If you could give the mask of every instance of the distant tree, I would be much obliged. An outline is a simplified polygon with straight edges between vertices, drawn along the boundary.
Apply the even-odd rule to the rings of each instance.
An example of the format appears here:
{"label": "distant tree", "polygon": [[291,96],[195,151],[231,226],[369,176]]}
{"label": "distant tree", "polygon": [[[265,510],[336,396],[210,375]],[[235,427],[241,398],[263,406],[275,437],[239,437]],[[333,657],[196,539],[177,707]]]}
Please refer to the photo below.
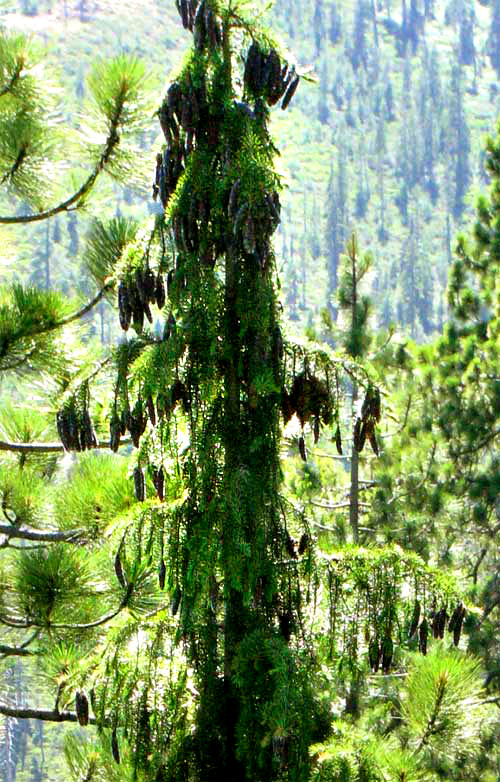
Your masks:
{"label": "distant tree", "polygon": [[52,289],[50,259],[51,255],[50,230],[48,223],[43,228],[43,233],[44,237],[43,241],[39,241],[33,257],[32,266],[32,271],[30,277],[30,282],[38,288],[48,291]]}
{"label": "distant tree", "polygon": [[402,94],[403,104],[406,109],[410,108],[412,101],[412,92],[413,88],[412,81],[412,59],[408,52],[405,56],[403,64],[403,92]]}
{"label": "distant tree", "polygon": [[474,64],[476,58],[474,40],[474,26],[472,12],[468,13],[465,8],[460,20],[459,33],[459,65],[469,65]]}
{"label": "distant tree", "polygon": [[385,161],[384,161],[386,149],[385,124],[383,115],[380,115],[377,121],[376,137],[375,142],[376,166],[377,185],[378,207],[378,234],[379,240],[383,243],[388,240],[388,235],[386,223],[387,218],[386,211],[385,186]]}
{"label": "distant tree", "polygon": [[452,67],[448,115],[448,136],[447,141],[454,167],[454,190],[452,211],[456,219],[460,218],[464,209],[464,198],[469,186],[471,175],[469,159],[470,149],[470,137],[463,95],[463,80],[460,66],[456,65]]}
{"label": "distant tree", "polygon": [[38,0],[21,0],[21,7],[22,13],[28,16],[34,16],[38,14]]}
{"label": "distant tree", "polygon": [[340,69],[336,71],[335,78],[331,90],[332,95],[336,106],[339,110],[343,108],[344,104],[344,84],[341,71]]}
{"label": "distant tree", "polygon": [[67,224],[67,228],[70,239],[69,252],[71,256],[75,256],[78,254],[79,246],[79,238],[77,220],[77,216],[73,213],[71,213],[68,218]]}
{"label": "distant tree", "polygon": [[313,19],[312,25],[313,27],[313,33],[316,49],[316,56],[318,56],[321,51],[323,38],[325,33],[325,16],[323,0],[315,0]]}
{"label": "distant tree", "polygon": [[388,72],[386,71],[383,81],[385,85],[384,94],[386,117],[387,121],[392,121],[395,119],[394,106],[395,108],[394,98],[394,94],[392,82]]}
{"label": "distant tree", "polygon": [[330,21],[328,29],[328,33],[330,42],[334,45],[341,40],[342,32],[342,20],[336,3],[332,2],[330,9]]}
{"label": "distant tree", "polygon": [[440,65],[439,56],[437,51],[434,47],[430,52],[430,56],[424,59],[427,75],[427,79],[430,91],[432,102],[435,110],[440,111],[442,104],[442,89],[440,71]]}
{"label": "distant tree", "polygon": [[492,0],[490,7],[491,9],[491,20],[488,41],[488,52],[491,64],[500,78],[500,0]]}
{"label": "distant tree", "polygon": [[329,92],[328,81],[328,69],[326,57],[321,67],[321,71],[318,102],[318,119],[323,124],[327,124],[330,118],[330,110],[328,106],[328,96]]}
{"label": "distant tree", "polygon": [[360,137],[358,149],[358,174],[356,195],[354,211],[357,218],[362,219],[366,215],[370,198],[370,190],[367,172],[365,142],[364,138]]}
{"label": "distant tree", "polygon": [[348,227],[348,203],[347,170],[345,149],[342,143],[339,148],[337,173],[336,175],[332,164],[327,192],[327,198],[326,243],[326,251],[328,274],[328,307],[334,320],[336,316],[336,309],[334,297],[338,284],[338,273],[340,257],[347,233]]}
{"label": "distant tree", "polygon": [[355,72],[361,64],[366,69],[367,61],[367,47],[366,34],[369,17],[369,0],[356,0],[355,4],[352,33],[350,39],[346,44],[346,51]]}

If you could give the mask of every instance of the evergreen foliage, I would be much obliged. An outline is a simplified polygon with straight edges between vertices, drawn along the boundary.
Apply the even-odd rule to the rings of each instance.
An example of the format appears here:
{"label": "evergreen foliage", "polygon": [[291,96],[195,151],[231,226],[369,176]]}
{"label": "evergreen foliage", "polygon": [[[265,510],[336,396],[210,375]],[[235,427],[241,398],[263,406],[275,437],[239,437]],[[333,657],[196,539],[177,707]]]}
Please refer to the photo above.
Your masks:
{"label": "evergreen foliage", "polygon": [[[90,309],[71,314],[61,296],[14,285],[3,310],[3,371],[53,372],[57,386],[57,429],[66,453],[60,463],[40,455],[32,436],[54,428],[54,417],[9,421],[3,428],[16,442],[7,443],[0,484],[5,537],[0,612],[6,642],[0,649],[5,656],[35,655],[46,695],[56,703],[51,711],[0,706],[1,714],[91,725],[92,742],[77,733],[67,738],[66,755],[73,779],[211,782],[222,778],[260,780],[432,780],[461,766],[472,774],[489,714],[482,701],[477,663],[441,644],[447,626],[457,646],[466,613],[463,590],[451,575],[396,546],[318,545],[310,515],[283,489],[282,428],[292,419],[294,453],[300,457],[304,484],[318,485],[313,451],[323,433],[333,436],[339,456],[352,435],[351,463],[355,465],[367,438],[375,455],[380,453],[375,427],[384,419],[388,380],[367,352],[375,345],[389,363],[405,364],[407,352],[376,343],[369,329],[370,304],[358,287],[372,260],[352,235],[343,258],[332,259],[332,276],[339,280],[338,307],[342,346],[336,350],[284,334],[272,237],[280,222],[282,181],[274,163],[276,148],[269,132],[270,106],[294,106],[296,88],[308,77],[259,23],[258,10],[245,3],[179,0],[177,11],[194,41],[157,112],[163,136],[152,189],[162,208],[143,225],[121,217],[93,223],[84,262],[101,289],[93,304],[113,290],[125,339],[96,368],[80,357],[80,367],[64,366],[69,350],[57,355],[51,338]],[[132,162],[120,140],[141,121],[143,72],[137,64],[121,60],[95,70],[88,87],[102,137],[88,144],[93,169],[82,188],[43,217],[82,205],[101,170],[124,179]],[[456,266],[450,292],[457,319],[437,346],[436,386],[450,384],[452,405],[457,404],[456,385],[444,373],[458,362],[455,350],[473,335],[497,361],[487,316],[495,302],[494,236],[483,239],[485,255],[461,245],[462,270]],[[386,695],[381,709],[370,704],[360,722],[351,702],[340,719],[338,701],[347,691],[354,702],[368,678]],[[474,455],[476,446],[459,423],[438,419],[452,462],[462,468],[463,441]],[[390,476],[380,480],[372,515],[385,521],[375,543],[394,532]],[[404,48],[417,48],[423,21],[415,3],[403,14]],[[484,303],[462,283],[478,268],[489,267]],[[110,429],[109,449],[136,446],[129,459],[96,451],[104,425]],[[405,671],[407,645],[420,648],[402,688],[391,685],[391,671]],[[427,505],[426,485],[412,475],[413,503]],[[375,6],[361,3],[356,12],[373,23]],[[490,142],[489,169],[494,177],[499,150]],[[351,525],[353,542],[371,537],[356,523]],[[341,196],[337,208],[346,212],[335,227],[346,230],[347,201]],[[474,394],[465,394],[465,416],[474,413]],[[339,163],[338,192],[344,193],[346,170]],[[350,384],[351,405],[347,425],[342,414]],[[483,204],[481,223],[490,227],[490,207]],[[383,120],[379,121],[379,157],[384,151]],[[448,756],[460,746],[456,765]],[[473,363],[473,380],[483,367]]]}

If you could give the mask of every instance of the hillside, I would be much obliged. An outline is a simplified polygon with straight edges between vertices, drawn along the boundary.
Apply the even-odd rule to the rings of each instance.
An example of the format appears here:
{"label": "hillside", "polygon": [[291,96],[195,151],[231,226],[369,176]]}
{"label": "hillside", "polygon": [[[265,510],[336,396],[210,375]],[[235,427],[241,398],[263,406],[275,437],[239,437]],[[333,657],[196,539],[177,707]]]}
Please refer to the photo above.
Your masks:
{"label": "hillside", "polygon": [[[285,305],[291,318],[317,325],[320,310],[333,298],[339,254],[352,227],[356,229],[364,246],[373,249],[374,261],[371,283],[379,326],[394,322],[420,340],[440,329],[446,316],[445,285],[456,230],[470,226],[475,191],[486,183],[481,161],[484,135],[494,129],[500,100],[491,46],[492,8],[470,0],[453,0],[448,4],[359,0],[333,3],[329,0],[278,0],[271,12],[273,26],[302,65],[313,64],[318,84],[303,82],[289,111],[273,113],[273,128],[288,189],[283,197],[284,217],[279,234],[278,251],[282,264]],[[84,77],[94,58],[128,51],[145,60],[161,95],[161,87],[189,38],[175,25],[176,10],[173,2],[48,2],[25,0],[4,5],[3,22],[8,28],[27,30],[48,46],[50,62],[62,73],[67,91],[76,99],[68,104],[66,119],[74,124],[84,96]],[[33,242],[51,256],[52,284],[73,288],[86,285],[73,262],[68,270],[67,255],[74,256],[86,220],[72,216],[47,235],[46,229],[34,229],[22,238],[28,242],[16,266],[40,282],[41,272],[29,267]],[[106,193],[106,210],[147,214],[153,207],[151,197],[127,192]],[[152,131],[142,142],[152,162],[162,140],[152,119]],[[62,244],[54,244],[62,227]]]}

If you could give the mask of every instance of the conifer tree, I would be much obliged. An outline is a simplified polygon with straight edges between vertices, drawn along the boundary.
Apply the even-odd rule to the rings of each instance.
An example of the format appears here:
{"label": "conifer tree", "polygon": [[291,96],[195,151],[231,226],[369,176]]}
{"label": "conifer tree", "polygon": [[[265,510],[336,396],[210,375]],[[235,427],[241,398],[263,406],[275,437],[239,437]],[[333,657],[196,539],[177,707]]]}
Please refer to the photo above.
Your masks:
{"label": "conifer tree", "polygon": [[[57,415],[57,429],[66,452],[77,452],[70,477],[55,474],[47,455],[62,450],[57,444],[33,444],[33,421],[7,415],[13,436],[1,448],[11,454],[1,479],[4,540],[33,541],[37,546],[8,551],[0,596],[0,622],[8,634],[1,653],[9,657],[36,654],[51,686],[52,709],[0,704],[1,715],[97,726],[88,743],[81,735],[68,740],[67,759],[74,779],[132,779],[144,782],[214,782],[223,779],[301,781],[322,776],[310,744],[327,739],[332,723],[331,694],[322,699],[334,664],[353,668],[367,655],[374,671],[390,672],[396,648],[404,644],[417,602],[430,594],[441,611],[458,597],[454,582],[398,549],[353,549],[325,554],[316,550],[307,518],[285,497],[281,486],[280,425],[294,416],[301,430],[295,446],[306,463],[309,444],[332,427],[340,439],[341,376],[347,372],[365,396],[360,420],[369,438],[382,412],[368,369],[354,360],[359,354],[358,310],[364,303],[352,300],[354,316],[348,355],[282,336],[272,236],[280,220],[280,180],[272,162],[275,150],[268,128],[271,105],[287,108],[299,83],[301,70],[289,61],[246,3],[180,0],[177,9],[194,42],[157,111],[165,142],[157,154],[153,191],[163,211],[140,228],[120,218],[94,224],[87,241],[86,262],[102,290],[115,286],[120,324],[128,337],[113,352],[113,385],[107,417],[112,455],[92,452],[100,443],[92,421],[98,416],[110,361],[68,377],[68,368],[47,337],[82,313],[60,318],[61,300],[17,287],[0,311],[0,370],[60,368],[65,391]],[[90,177],[70,199],[19,218],[26,222],[50,218],[83,202],[102,170],[128,176],[124,130],[140,114],[138,69],[120,62],[107,74],[100,68],[91,84],[109,131]],[[13,158],[7,179],[25,197],[32,183],[18,171],[27,153],[24,148]],[[131,440],[135,448],[131,469],[116,452]],[[428,726],[437,704],[427,702]],[[34,203],[43,207],[43,193],[32,193]],[[425,627],[430,607],[416,621]]]}

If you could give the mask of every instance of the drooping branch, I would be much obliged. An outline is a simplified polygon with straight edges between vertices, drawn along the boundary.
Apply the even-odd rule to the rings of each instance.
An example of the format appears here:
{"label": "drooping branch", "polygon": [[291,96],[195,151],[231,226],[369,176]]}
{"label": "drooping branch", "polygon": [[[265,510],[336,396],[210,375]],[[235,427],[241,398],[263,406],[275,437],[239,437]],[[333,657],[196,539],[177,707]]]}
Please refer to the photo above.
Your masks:
{"label": "drooping branch", "polygon": [[[20,719],[35,719],[44,721],[61,722],[69,722],[78,723],[78,718],[76,713],[67,711],[32,709],[25,709],[10,707],[0,703],[0,714],[9,717]],[[89,723],[94,725],[98,722],[95,717],[89,717]]]}
{"label": "drooping branch", "polygon": [[92,629],[103,625],[115,618],[126,606],[126,605],[123,601],[119,608],[90,623],[80,623],[76,624],[72,623],[65,624],[65,623],[50,624],[50,629],[58,629],[81,630]]}

